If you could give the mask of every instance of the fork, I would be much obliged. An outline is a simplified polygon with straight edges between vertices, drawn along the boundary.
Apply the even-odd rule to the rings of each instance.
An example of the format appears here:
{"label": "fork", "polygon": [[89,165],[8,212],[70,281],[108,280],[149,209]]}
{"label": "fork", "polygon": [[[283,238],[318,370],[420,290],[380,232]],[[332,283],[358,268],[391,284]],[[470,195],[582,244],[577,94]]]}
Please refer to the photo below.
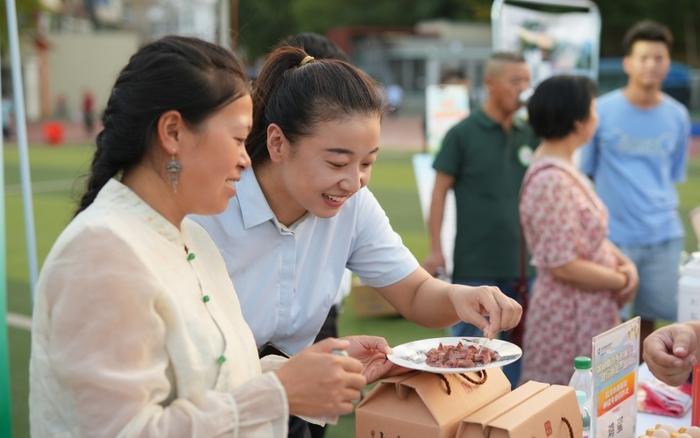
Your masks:
{"label": "fork", "polygon": [[490,338],[488,338],[485,329],[481,331],[483,336],[479,339],[478,346],[479,344],[478,349],[476,353],[478,355],[480,354],[483,347],[489,342]]}
{"label": "fork", "polygon": [[463,341],[464,340],[477,345],[477,350],[476,355],[480,354],[482,349],[486,344],[489,340],[489,339],[485,337],[485,333],[484,331],[484,336],[479,338],[476,342],[472,339],[463,338]]}
{"label": "fork", "polygon": [[483,334],[484,336],[483,337],[479,339],[479,345],[476,355],[480,355],[481,351],[483,347],[488,341],[488,340],[486,337],[486,333],[484,330]]}

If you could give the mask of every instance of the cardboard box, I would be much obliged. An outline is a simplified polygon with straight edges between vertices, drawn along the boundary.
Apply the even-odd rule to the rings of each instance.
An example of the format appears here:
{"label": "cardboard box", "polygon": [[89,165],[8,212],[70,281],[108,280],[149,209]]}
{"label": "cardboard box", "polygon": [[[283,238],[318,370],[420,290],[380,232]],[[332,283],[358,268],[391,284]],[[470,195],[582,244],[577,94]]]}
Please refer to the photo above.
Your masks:
{"label": "cardboard box", "polygon": [[[537,382],[529,382],[463,419],[457,435],[458,438],[570,438],[573,431],[573,437],[582,437],[582,421],[580,412],[573,387],[545,384]],[[568,420],[572,430],[570,431],[563,419]]]}
{"label": "cardboard box", "polygon": [[[449,385],[450,392],[448,395],[447,386],[438,374],[418,372],[380,381],[358,406],[355,413],[356,419],[356,437],[389,438],[454,438],[462,418],[510,391],[510,383],[501,370],[496,368],[487,370],[487,378],[485,383],[478,385],[469,382],[459,375],[453,374],[443,375]],[[468,376],[477,381],[478,375],[470,372]]]}
{"label": "cardboard box", "polygon": [[529,381],[512,391],[506,394],[470,415],[462,421],[458,429],[457,438],[483,438],[488,437],[488,424],[533,396],[551,385],[534,381]]}
{"label": "cardboard box", "polygon": [[366,317],[391,316],[400,314],[388,301],[387,302],[375,288],[361,284],[358,278],[353,278],[351,297],[354,311],[357,316]]}

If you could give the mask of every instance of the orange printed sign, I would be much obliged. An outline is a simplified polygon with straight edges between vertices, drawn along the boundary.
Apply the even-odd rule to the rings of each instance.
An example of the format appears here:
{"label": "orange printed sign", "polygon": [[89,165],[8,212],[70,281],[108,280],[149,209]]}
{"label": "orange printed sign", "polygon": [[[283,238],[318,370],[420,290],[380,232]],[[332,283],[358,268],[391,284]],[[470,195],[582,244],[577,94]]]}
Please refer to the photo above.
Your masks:
{"label": "orange printed sign", "polygon": [[637,411],[636,394],[637,371],[639,362],[641,322],[640,317],[636,317],[593,338],[592,353],[593,385],[591,437],[600,438],[625,438],[636,436],[635,427]]}
{"label": "orange printed sign", "polygon": [[629,397],[634,394],[635,384],[635,373],[630,373],[598,393],[597,412],[599,417],[605,413],[613,409]]}

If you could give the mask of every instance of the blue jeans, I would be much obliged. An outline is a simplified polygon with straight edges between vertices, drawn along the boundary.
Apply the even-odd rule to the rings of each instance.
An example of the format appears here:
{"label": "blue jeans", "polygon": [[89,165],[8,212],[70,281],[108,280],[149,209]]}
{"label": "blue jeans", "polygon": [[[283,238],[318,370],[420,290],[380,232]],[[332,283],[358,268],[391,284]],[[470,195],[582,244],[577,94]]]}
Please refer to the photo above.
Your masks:
{"label": "blue jeans", "polygon": [[637,268],[639,276],[639,288],[634,303],[627,304],[621,311],[622,319],[629,319],[632,315],[633,306],[635,314],[646,320],[658,320],[675,321],[677,317],[677,301],[680,258],[684,242],[682,238],[674,238],[657,244],[647,245],[620,245],[620,250],[634,262]]}
{"label": "blue jeans", "polygon": [[[455,280],[455,284],[462,284],[472,286],[496,286],[506,295],[520,302],[518,298],[515,286],[518,279],[514,279],[486,280],[471,280],[463,281]],[[467,337],[478,337],[483,336],[482,331],[478,328],[471,324],[461,322],[454,325],[451,329],[452,336]],[[521,362],[519,360],[503,367],[504,373],[511,383],[511,387],[515,388],[518,384],[521,372]],[[503,332],[499,335],[501,340],[510,341],[510,336],[508,332]],[[528,290],[530,292],[534,277],[528,278]]]}

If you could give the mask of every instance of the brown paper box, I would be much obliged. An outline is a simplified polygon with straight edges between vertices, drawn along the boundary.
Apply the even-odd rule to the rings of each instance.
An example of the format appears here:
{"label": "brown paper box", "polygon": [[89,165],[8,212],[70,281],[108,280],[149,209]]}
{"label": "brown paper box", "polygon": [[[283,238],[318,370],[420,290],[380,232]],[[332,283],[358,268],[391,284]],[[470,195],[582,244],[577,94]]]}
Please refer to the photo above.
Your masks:
{"label": "brown paper box", "polygon": [[400,313],[374,288],[361,284],[357,278],[353,278],[351,294],[351,299],[354,311],[357,316],[366,317],[389,316],[397,315]]}
{"label": "brown paper box", "polygon": [[552,385],[537,393],[512,409],[488,423],[488,438],[569,438],[571,435],[568,428],[564,423],[563,418],[567,419],[573,430],[573,438],[582,437],[582,420],[574,390],[571,386]]}
{"label": "brown paper box", "polygon": [[461,422],[456,438],[487,438],[489,431],[487,427],[489,423],[533,396],[549,387],[551,385],[534,381],[529,381],[519,387],[497,399],[473,413],[469,415]]}
{"label": "brown paper box", "polygon": [[[430,373],[414,373],[381,381],[356,408],[356,438],[454,438],[462,418],[510,391],[510,383],[501,370],[495,368],[487,370],[488,377],[483,385],[474,385],[458,375],[443,375],[449,383],[451,394],[447,393],[445,385],[438,375]],[[470,377],[477,380],[479,376],[469,372]]]}

